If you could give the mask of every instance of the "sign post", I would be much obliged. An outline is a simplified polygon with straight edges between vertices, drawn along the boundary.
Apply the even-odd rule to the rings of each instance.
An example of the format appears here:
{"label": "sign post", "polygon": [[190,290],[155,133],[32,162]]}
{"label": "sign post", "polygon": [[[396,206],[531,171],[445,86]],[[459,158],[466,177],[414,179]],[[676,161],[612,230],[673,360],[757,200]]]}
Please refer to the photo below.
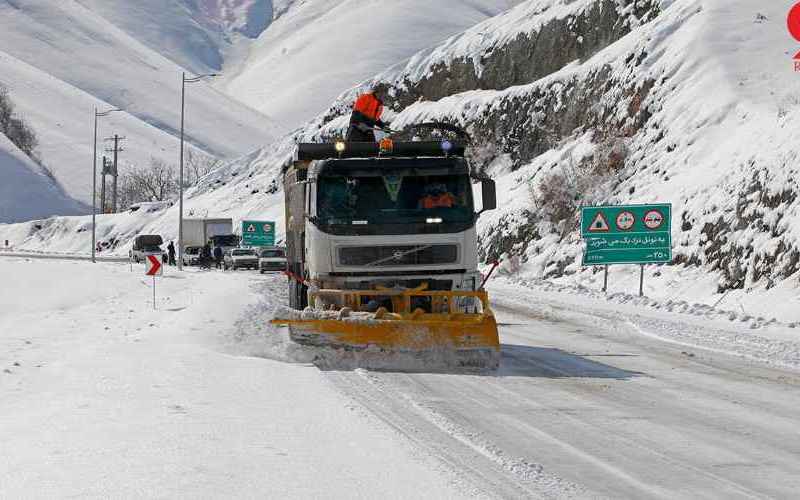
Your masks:
{"label": "sign post", "polygon": [[275,223],[271,221],[250,221],[244,220],[242,223],[242,242],[243,246],[260,247],[275,246]]}
{"label": "sign post", "polygon": [[156,310],[156,276],[163,276],[163,265],[160,256],[152,255],[147,255],[145,261],[145,276],[152,276],[153,280],[153,309]]}
{"label": "sign post", "polygon": [[640,264],[640,296],[643,296],[644,266],[648,264],[662,264],[672,262],[671,223],[672,204],[651,204],[642,205],[583,207],[581,221],[581,234],[586,243],[586,247],[583,257],[583,265],[604,265],[604,291],[607,291],[608,266],[614,264]]}

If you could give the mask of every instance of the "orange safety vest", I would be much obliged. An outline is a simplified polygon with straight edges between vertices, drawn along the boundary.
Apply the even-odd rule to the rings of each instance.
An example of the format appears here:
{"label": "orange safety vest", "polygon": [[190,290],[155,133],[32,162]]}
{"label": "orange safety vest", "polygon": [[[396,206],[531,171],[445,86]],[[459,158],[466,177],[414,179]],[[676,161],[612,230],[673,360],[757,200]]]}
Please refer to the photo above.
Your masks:
{"label": "orange safety vest", "polygon": [[452,194],[448,193],[444,193],[438,196],[427,195],[422,201],[422,206],[424,209],[441,208],[439,207],[450,208],[455,204],[456,200]]}
{"label": "orange safety vest", "polygon": [[361,113],[369,119],[375,121],[379,121],[383,111],[383,104],[371,93],[367,93],[359,96],[354,105],[354,111]]}

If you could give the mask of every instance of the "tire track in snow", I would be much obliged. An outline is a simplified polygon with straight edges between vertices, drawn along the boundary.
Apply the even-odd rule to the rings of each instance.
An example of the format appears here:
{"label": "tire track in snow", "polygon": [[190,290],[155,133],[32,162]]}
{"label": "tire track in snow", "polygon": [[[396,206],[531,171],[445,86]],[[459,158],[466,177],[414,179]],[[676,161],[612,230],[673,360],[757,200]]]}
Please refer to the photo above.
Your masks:
{"label": "tire track in snow", "polygon": [[581,487],[546,471],[542,465],[523,458],[513,458],[481,432],[455,422],[415,395],[397,390],[386,382],[385,377],[393,378],[394,374],[374,373],[359,369],[352,372],[329,372],[334,384],[368,410],[430,454],[447,464],[449,470],[474,484],[486,494],[503,498],[535,497],[540,498],[598,498]]}

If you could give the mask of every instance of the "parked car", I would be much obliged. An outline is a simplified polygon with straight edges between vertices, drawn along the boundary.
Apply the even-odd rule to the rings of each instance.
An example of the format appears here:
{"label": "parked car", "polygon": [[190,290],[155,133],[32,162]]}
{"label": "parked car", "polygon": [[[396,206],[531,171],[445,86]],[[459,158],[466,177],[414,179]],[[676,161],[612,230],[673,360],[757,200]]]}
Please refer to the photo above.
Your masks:
{"label": "parked car", "polygon": [[259,251],[259,270],[261,274],[263,274],[268,271],[286,271],[287,261],[285,249],[278,247],[267,247],[269,248],[264,248]]}
{"label": "parked car", "polygon": [[189,246],[184,249],[182,258],[183,260],[183,265],[186,266],[198,265],[202,249],[202,247],[198,246]]}
{"label": "parked car", "polygon": [[130,259],[137,263],[145,261],[147,255],[158,255],[162,260],[164,257],[164,253],[161,247],[163,240],[160,235],[139,235],[134,239],[134,243],[129,255]]}
{"label": "parked car", "polygon": [[235,270],[242,268],[257,269],[258,267],[258,257],[254,249],[236,248],[227,251],[224,255],[223,262],[223,268],[226,270],[230,269]]}

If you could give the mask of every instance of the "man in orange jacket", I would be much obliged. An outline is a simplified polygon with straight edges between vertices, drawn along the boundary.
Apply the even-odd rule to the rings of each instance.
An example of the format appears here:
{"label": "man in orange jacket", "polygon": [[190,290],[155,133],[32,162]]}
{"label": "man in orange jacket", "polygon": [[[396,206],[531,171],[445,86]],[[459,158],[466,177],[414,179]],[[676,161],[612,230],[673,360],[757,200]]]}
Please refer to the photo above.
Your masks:
{"label": "man in orange jacket", "polygon": [[374,127],[383,128],[388,125],[383,119],[384,115],[383,91],[374,90],[363,94],[358,97],[354,105],[346,138],[347,142],[376,142]]}

